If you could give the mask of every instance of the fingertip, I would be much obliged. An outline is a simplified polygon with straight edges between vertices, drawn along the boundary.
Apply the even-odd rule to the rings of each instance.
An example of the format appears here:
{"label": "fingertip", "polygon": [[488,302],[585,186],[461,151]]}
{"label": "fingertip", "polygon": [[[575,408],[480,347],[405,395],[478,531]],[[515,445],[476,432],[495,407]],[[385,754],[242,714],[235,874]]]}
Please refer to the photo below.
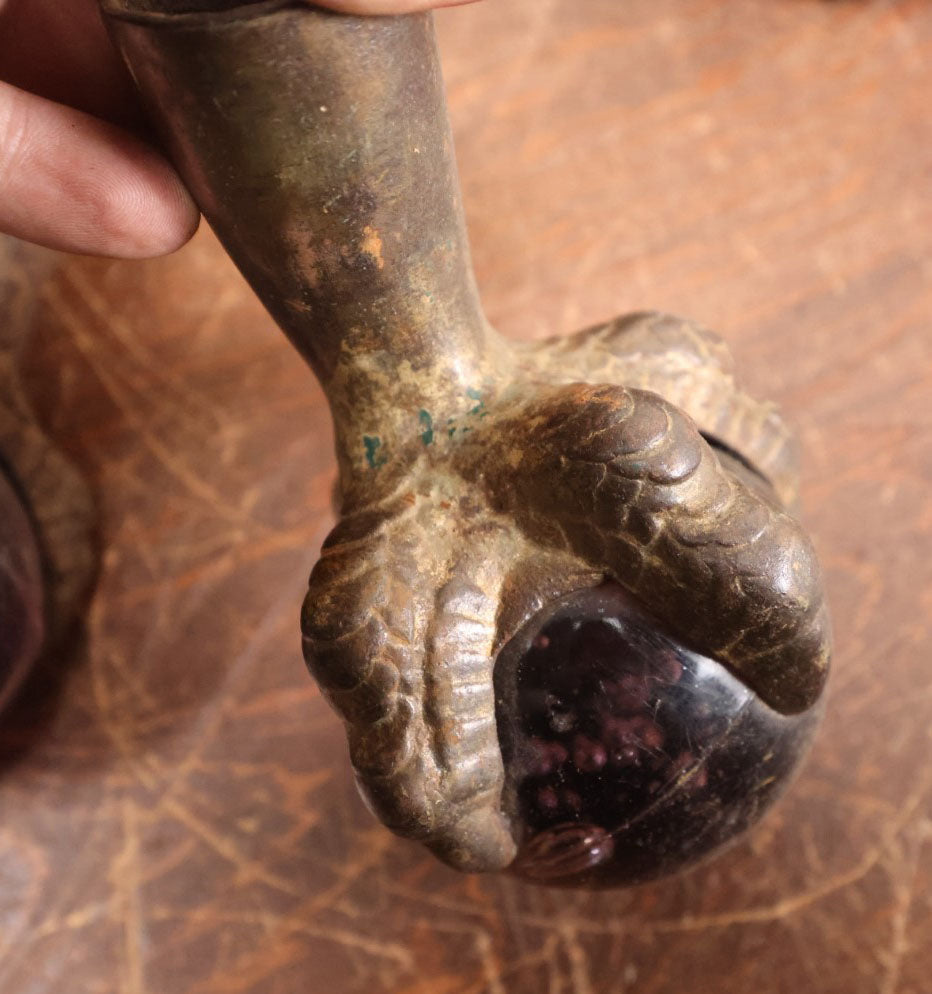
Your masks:
{"label": "fingertip", "polygon": [[199,226],[199,212],[175,170],[155,149],[120,128],[83,113],[0,83],[0,231],[55,249],[83,254],[128,258],[148,258],[167,254],[187,243]]}
{"label": "fingertip", "polygon": [[121,176],[99,191],[96,226],[87,232],[88,239],[97,240],[101,246],[100,254],[129,259],[153,258],[170,254],[184,246],[197,232],[200,222],[200,212],[174,168],[153,149],[143,146],[128,152]]}

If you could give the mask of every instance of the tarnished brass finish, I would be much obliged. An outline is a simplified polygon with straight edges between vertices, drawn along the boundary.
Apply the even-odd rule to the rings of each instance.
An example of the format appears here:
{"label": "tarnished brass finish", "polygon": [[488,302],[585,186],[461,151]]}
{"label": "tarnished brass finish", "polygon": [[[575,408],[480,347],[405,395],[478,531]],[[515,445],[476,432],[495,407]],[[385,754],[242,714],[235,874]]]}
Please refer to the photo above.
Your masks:
{"label": "tarnished brass finish", "polygon": [[452,865],[469,870],[502,870],[515,858],[514,832],[501,808],[504,773],[496,728],[492,673],[497,653],[530,617],[553,599],[612,577],[684,644],[723,663],[778,713],[796,714],[813,706],[826,680],[830,637],[815,555],[805,534],[786,510],[797,498],[792,439],[773,407],[750,399],[736,384],[727,350],[716,337],[687,321],[652,313],[630,315],[567,338],[526,344],[506,343],[485,322],[472,276],[431,18],[425,15],[376,20],[337,16],[300,3],[233,4],[206,0],[107,0],[113,32],[187,182],[228,251],[320,379],[333,411],[339,464],[341,516],[313,572],[302,620],[308,665],[347,725],[353,764],[374,810],[395,832],[423,840]]}

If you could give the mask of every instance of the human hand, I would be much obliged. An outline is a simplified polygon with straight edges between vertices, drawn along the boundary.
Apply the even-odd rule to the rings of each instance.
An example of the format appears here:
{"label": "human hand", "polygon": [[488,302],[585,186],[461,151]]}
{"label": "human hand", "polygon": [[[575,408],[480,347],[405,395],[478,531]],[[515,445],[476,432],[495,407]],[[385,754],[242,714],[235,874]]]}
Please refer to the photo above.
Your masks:
{"label": "human hand", "polygon": [[[142,258],[168,254],[185,244],[198,228],[199,212],[172,166],[145,138],[145,127],[130,79],[109,40],[98,10],[98,0],[0,0],[0,232],[63,251],[127,258]],[[319,0],[320,5],[349,14],[396,14],[462,4],[473,0]]]}

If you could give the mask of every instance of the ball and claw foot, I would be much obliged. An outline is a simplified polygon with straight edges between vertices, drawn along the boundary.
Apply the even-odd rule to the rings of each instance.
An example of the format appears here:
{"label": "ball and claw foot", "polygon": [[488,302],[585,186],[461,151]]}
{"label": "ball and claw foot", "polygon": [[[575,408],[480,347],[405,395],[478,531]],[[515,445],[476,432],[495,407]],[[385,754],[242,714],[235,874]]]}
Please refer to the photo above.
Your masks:
{"label": "ball and claw foot", "polygon": [[426,441],[413,424],[411,443],[371,471],[365,500],[345,508],[312,576],[302,619],[307,664],[348,727],[352,759],[363,794],[379,817],[397,833],[422,840],[451,865],[470,871],[506,870],[540,882],[595,886],[634,882],[668,872],[724,845],[759,816],[787,783],[812,733],[827,670],[831,640],[815,554],[802,529],[784,508],[795,500],[792,442],[772,407],[754,402],[738,389],[720,341],[692,324],[662,315],[640,313],[562,340],[502,348],[499,376],[470,397],[461,417]]}

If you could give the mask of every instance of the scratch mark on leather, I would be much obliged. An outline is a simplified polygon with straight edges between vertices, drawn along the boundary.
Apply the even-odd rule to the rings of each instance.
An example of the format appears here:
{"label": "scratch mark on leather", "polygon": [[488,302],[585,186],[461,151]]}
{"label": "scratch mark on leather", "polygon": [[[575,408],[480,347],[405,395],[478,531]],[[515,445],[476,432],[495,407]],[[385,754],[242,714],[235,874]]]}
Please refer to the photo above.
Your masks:
{"label": "scratch mark on leather", "polygon": [[595,994],[591,981],[589,963],[576,931],[568,924],[562,924],[559,929],[570,966],[570,972],[573,994]]}
{"label": "scratch mark on leather", "polygon": [[191,470],[152,430],[148,419],[132,400],[132,388],[123,385],[115,372],[100,360],[91,337],[65,301],[59,288],[53,286],[48,289],[49,301],[54,308],[56,315],[67,330],[111,399],[134,429],[138,438],[171,476],[177,480],[192,494],[207,503],[213,512],[235,522],[243,522],[250,519],[240,508],[223,500],[217,491]]}
{"label": "scratch mark on leather", "polygon": [[907,864],[901,868],[906,872],[890,873],[895,895],[895,909],[891,924],[892,935],[889,949],[881,951],[881,957],[887,967],[879,994],[896,994],[899,984],[904,959],[910,950],[907,934],[910,917],[914,904],[915,891],[920,863],[925,841],[923,830],[924,823],[919,823],[919,838],[915,841],[912,853],[901,860]]}
{"label": "scratch mark on leather", "polygon": [[301,893],[292,881],[270,871],[260,862],[243,854],[233,840],[217,831],[195,815],[176,798],[163,798],[160,806],[174,818],[185,826],[212,849],[235,867],[238,872],[236,880],[239,884],[260,881],[284,893],[295,897]]}
{"label": "scratch mark on leather", "polygon": [[125,968],[123,989],[126,994],[146,994],[144,963],[144,925],[141,902],[140,885],[140,850],[137,812],[132,801],[125,799],[122,804],[123,848],[114,865],[114,882],[120,894],[124,963]]}

